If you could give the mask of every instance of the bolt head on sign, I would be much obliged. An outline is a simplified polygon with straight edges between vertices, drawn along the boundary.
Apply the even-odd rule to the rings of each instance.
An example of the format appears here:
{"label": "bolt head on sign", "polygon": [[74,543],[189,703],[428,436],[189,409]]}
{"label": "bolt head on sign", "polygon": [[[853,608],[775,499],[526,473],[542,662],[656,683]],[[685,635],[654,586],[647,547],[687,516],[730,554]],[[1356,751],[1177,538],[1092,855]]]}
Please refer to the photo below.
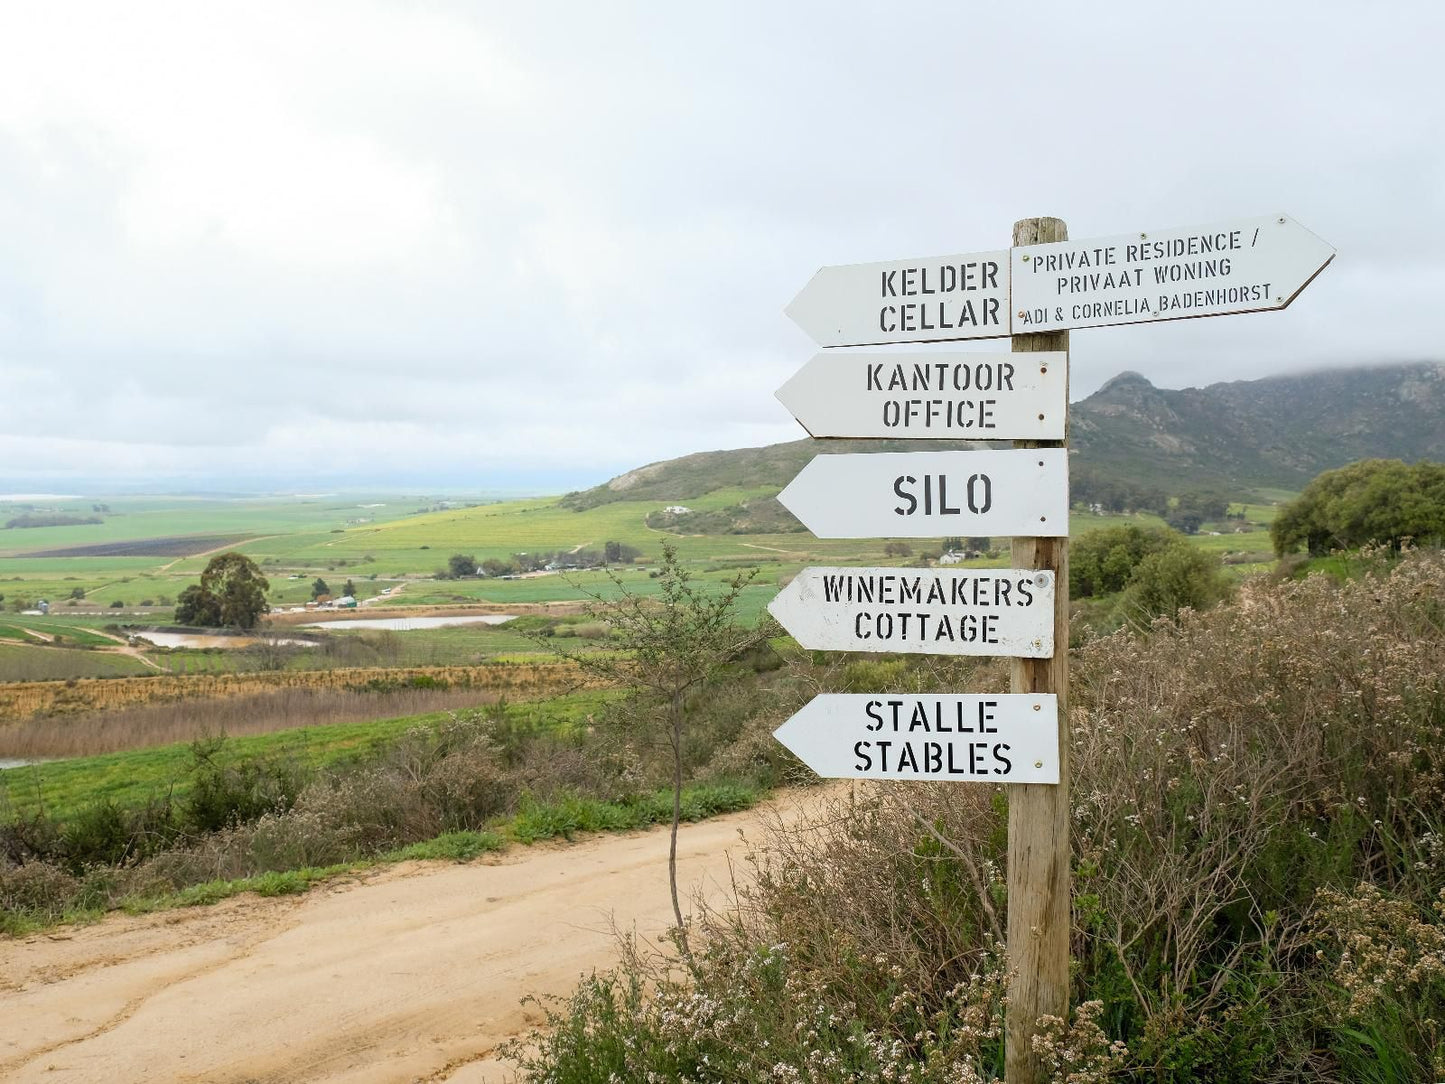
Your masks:
{"label": "bolt head on sign", "polygon": [[823,694],[815,698],[774,732],[775,737],[820,776],[827,778],[1058,784],[1059,776],[1057,695],[1053,694]]}
{"label": "bolt head on sign", "polygon": [[822,347],[997,338],[1010,335],[1009,284],[1009,250],[969,254],[822,267],[786,309],[786,313]]}
{"label": "bolt head on sign", "polygon": [[1060,537],[1068,533],[1068,465],[1066,448],[1046,448],[817,455],[776,498],[818,538],[936,538],[950,535]]}
{"label": "bolt head on sign", "polygon": [[1011,250],[1012,332],[1016,334],[1283,309],[1335,257],[1334,248],[1288,216],[1277,214],[1209,225],[1017,247]]}
{"label": "bolt head on sign", "polygon": [[1049,570],[981,569],[921,569],[886,567],[827,567],[803,569],[768,605],[769,611],[802,647],[811,650],[890,652],[1033,658],[1049,658],[1054,652],[1054,577]]}
{"label": "bolt head on sign", "polygon": [[1020,353],[818,353],[775,394],[813,437],[866,438],[895,438],[1063,440],[1067,408],[1067,352]]}

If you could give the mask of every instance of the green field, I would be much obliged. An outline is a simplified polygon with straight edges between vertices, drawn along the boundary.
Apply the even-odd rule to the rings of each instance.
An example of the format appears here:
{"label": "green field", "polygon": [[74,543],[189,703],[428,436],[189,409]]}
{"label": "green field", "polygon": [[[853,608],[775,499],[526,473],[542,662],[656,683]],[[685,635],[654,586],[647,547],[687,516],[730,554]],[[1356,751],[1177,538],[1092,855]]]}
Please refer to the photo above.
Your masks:
{"label": "green field", "polygon": [[[189,742],[129,752],[65,760],[0,770],[0,808],[22,816],[37,811],[62,822],[84,807],[108,800],[131,808],[166,793],[179,798],[189,787],[193,758]],[[362,723],[307,727],[228,739],[223,755],[234,762],[273,759],[287,760],[312,768],[365,759],[415,727],[437,727],[451,718],[447,712]],[[589,714],[599,709],[607,693],[581,693],[542,701],[513,703],[506,707],[507,717],[516,727],[561,730],[584,723]]]}
{"label": "green field", "polygon": [[[101,524],[0,530],[0,640],[22,641],[0,646],[0,681],[34,677],[82,677],[145,672],[144,663],[116,654],[116,635],[129,628],[170,624],[177,595],[197,580],[208,560],[205,539],[224,539],[257,562],[270,582],[269,602],[278,609],[307,603],[318,576],[338,595],[349,579],[362,599],[382,596],[387,606],[515,605],[609,599],[619,591],[613,575],[632,593],[651,594],[657,586],[649,574],[668,541],[700,584],[723,584],[740,571],[757,568],[757,577],[738,600],[741,619],[754,621],[781,584],[810,564],[898,564],[938,552],[940,540],[909,540],[909,556],[884,555],[885,540],[818,540],[808,533],[695,535],[677,536],[647,527],[646,517],[670,503],[658,500],[619,501],[576,512],[549,498],[441,505],[431,498],[383,496],[241,499],[131,498],[109,500]],[[437,579],[452,554],[464,553],[480,560],[603,548],[609,540],[633,547],[643,554],[633,566],[509,578]],[[461,663],[536,650],[525,637],[493,630],[456,629],[433,633],[405,632],[397,665]],[[1273,561],[1266,526],[1278,509],[1270,502],[1243,506],[1251,529],[1239,534],[1237,520],[1207,525],[1192,543],[1220,556],[1235,576],[1258,571]],[[235,651],[149,652],[158,667],[184,673],[253,668],[257,663]],[[687,507],[705,512],[772,495],[772,488],[728,488],[687,500]],[[1103,515],[1074,511],[1070,524],[1073,535],[1126,522],[1161,527],[1159,517]],[[79,545],[129,547],[137,545],[167,551],[146,557],[133,554],[37,557],[32,554]],[[346,665],[345,652],[293,651],[287,667]],[[88,516],[98,502],[54,502],[45,512]],[[1008,541],[994,538],[995,556],[970,562],[974,567],[1008,565]],[[52,608],[47,617],[21,616],[12,611],[45,598]],[[48,636],[59,645],[93,650],[66,652],[40,646]],[[0,523],[24,510],[0,503]]]}
{"label": "green field", "polygon": [[134,676],[154,672],[137,658],[115,654],[4,643],[0,643],[0,680],[22,681],[98,677]]}

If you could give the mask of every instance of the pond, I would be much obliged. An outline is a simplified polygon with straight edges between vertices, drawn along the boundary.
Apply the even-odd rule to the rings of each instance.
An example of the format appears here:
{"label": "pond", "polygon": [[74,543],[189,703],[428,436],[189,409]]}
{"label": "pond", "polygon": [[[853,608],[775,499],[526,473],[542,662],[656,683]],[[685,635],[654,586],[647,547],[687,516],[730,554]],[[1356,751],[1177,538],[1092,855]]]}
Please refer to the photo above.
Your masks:
{"label": "pond", "polygon": [[486,615],[474,615],[349,619],[342,618],[319,621],[297,626],[301,628],[322,628],[334,630],[357,629],[378,629],[406,631],[477,624],[499,625],[514,619],[515,615],[490,614]]}
{"label": "pond", "polygon": [[[252,646],[258,642],[257,637],[148,631],[134,634],[136,638],[146,640],[158,647],[201,649],[211,648],[236,649]],[[269,642],[289,645],[310,646],[312,641],[295,638],[279,638]]]}

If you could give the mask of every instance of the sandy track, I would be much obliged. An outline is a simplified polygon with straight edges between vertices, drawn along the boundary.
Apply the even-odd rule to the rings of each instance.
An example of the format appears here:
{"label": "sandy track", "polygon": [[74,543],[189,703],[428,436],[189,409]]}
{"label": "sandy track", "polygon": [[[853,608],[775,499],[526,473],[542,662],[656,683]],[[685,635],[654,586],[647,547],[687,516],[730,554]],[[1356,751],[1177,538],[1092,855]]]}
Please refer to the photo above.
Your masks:
{"label": "sandy track", "polygon": [[[245,896],[211,907],[140,917],[113,916],[100,924],[0,943],[0,1080],[12,1082],[182,1081],[221,1084],[304,1081],[361,1082],[446,1081],[461,1084],[510,1080],[510,1071],[491,1056],[497,1044],[537,1020],[536,1007],[519,1004],[524,994],[568,993],[580,975],[616,958],[611,922],[653,939],[670,925],[665,830],[513,851],[497,861],[468,864],[411,863],[322,887],[305,896],[273,899]],[[758,813],[742,813],[683,827],[679,842],[681,879],[717,901],[729,879],[728,858],[743,854],[740,832],[758,824]],[[804,802],[791,794],[770,807],[791,818]]]}

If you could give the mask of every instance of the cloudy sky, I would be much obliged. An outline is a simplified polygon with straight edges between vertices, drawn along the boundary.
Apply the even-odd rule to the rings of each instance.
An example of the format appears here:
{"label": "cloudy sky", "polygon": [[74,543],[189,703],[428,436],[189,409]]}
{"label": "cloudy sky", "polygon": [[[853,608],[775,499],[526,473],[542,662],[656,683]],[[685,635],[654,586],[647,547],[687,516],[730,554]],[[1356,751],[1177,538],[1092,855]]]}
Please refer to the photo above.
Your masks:
{"label": "cloudy sky", "polygon": [[1071,348],[1075,399],[1127,368],[1172,388],[1340,365],[1445,358],[1445,95],[1439,91],[1445,3],[1240,3],[638,3],[157,3],[0,5],[0,487],[61,490],[148,482],[302,488],[323,484],[572,488],[652,460],[803,435],[772,394],[815,350],[782,309],[819,266],[1006,247],[1016,218],[1058,214],[1078,239],[1285,211],[1338,248],[1336,260],[1287,312],[1075,332]]}

